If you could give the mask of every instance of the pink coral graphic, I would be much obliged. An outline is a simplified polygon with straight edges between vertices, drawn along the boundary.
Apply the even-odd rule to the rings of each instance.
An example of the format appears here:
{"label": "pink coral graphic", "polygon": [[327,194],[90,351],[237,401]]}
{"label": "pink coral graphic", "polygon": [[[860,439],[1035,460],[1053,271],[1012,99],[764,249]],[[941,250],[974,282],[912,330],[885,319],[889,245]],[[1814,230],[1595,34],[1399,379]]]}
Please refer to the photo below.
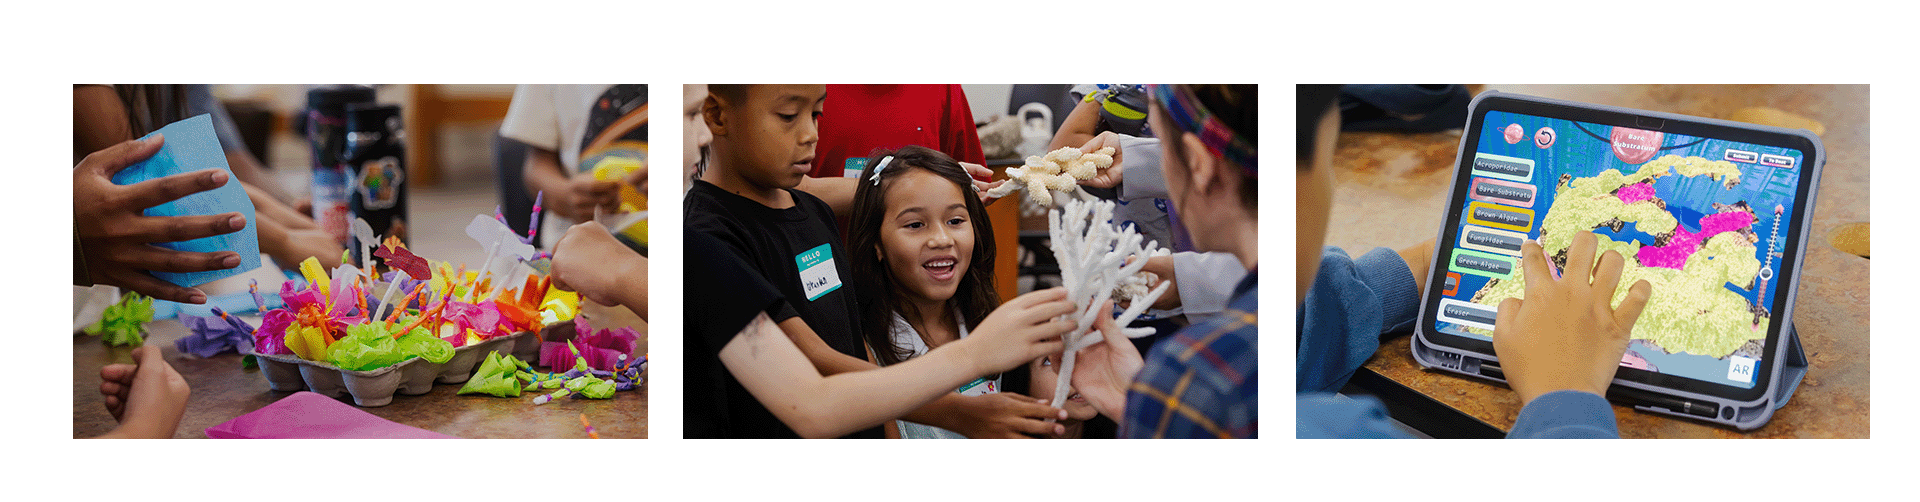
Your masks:
{"label": "pink coral graphic", "polygon": [[1687,259],[1698,250],[1705,240],[1723,232],[1734,231],[1751,225],[1754,221],[1753,215],[1744,211],[1735,211],[1704,216],[1700,221],[1701,231],[1697,233],[1688,231],[1684,228],[1676,227],[1668,245],[1659,247],[1642,247],[1636,254],[1641,266],[1682,269]]}
{"label": "pink coral graphic", "polygon": [[1623,186],[1617,191],[1616,196],[1621,200],[1623,204],[1631,204],[1635,202],[1643,201],[1652,199],[1655,194],[1654,188],[1650,184],[1640,183]]}

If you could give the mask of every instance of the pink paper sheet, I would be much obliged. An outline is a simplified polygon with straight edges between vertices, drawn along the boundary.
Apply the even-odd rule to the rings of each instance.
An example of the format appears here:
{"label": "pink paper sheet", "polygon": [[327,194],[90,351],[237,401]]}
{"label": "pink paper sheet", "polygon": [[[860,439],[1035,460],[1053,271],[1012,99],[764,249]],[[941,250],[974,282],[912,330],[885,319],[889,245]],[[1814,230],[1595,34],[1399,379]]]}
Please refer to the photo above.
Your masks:
{"label": "pink paper sheet", "polygon": [[349,405],[316,393],[301,391],[254,411],[204,430],[207,436],[216,439],[338,439],[342,438],[365,439],[457,439],[455,437],[397,423],[376,416]]}

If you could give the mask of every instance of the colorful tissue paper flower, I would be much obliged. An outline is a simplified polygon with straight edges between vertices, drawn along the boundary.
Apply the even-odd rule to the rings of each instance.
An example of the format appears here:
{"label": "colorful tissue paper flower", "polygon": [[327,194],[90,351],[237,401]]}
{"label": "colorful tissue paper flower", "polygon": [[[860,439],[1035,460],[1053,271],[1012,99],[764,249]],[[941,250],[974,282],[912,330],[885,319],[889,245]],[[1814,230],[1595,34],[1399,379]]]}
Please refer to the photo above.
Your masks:
{"label": "colorful tissue paper flower", "polygon": [[[334,269],[331,284],[331,288],[328,292],[329,304],[328,313],[332,315],[344,315],[356,308],[360,302],[361,296],[364,292],[359,280],[360,274],[355,266],[344,264]],[[364,318],[369,314],[362,312],[359,317]]]}
{"label": "colorful tissue paper flower", "polygon": [[512,332],[531,331],[537,331],[542,327],[537,310],[527,308],[519,303],[497,299],[492,302],[493,306],[500,314],[502,323]]}
{"label": "colorful tissue paper flower", "polygon": [[298,268],[305,280],[314,287],[317,294],[324,295],[326,291],[331,291],[330,280],[323,267],[318,261],[316,257],[309,257],[301,262]]}
{"label": "colorful tissue paper flower", "polygon": [[498,397],[518,397],[522,390],[515,375],[521,363],[511,356],[503,356],[497,351],[491,351],[483,361],[472,377],[456,394],[471,394],[475,393],[492,395]]}
{"label": "colorful tissue paper flower", "polygon": [[[409,278],[406,274],[399,271],[391,271],[382,276],[382,280],[392,284],[399,292],[404,293],[412,291],[421,284],[428,281]],[[380,305],[376,296],[369,296],[370,305],[374,305],[376,309],[384,309],[386,306]],[[396,305],[397,308],[424,308],[417,302]],[[392,300],[400,300],[399,297]]]}
{"label": "colorful tissue paper flower", "polygon": [[261,326],[253,332],[253,349],[255,353],[273,355],[288,355],[294,353],[285,344],[286,329],[296,321],[296,316],[286,308],[268,310],[264,315]]}
{"label": "colorful tissue paper flower", "polygon": [[103,313],[101,321],[86,328],[84,332],[91,335],[103,335],[102,341],[110,346],[135,346],[143,344],[144,324],[151,321],[154,315],[153,300],[137,293],[129,292],[123,296],[120,302],[107,308]]}
{"label": "colorful tissue paper flower", "polygon": [[328,362],[339,368],[352,371],[366,371],[395,365],[410,357],[399,350],[397,341],[383,324],[359,324],[345,328],[346,335],[328,346],[326,353]]}
{"label": "colorful tissue paper flower", "polygon": [[311,307],[323,309],[327,307],[324,296],[318,288],[313,286],[309,283],[300,281],[288,281],[282,284],[280,295],[289,310],[298,311]]}
{"label": "colorful tissue paper flower", "polygon": [[434,337],[425,328],[417,328],[400,337],[397,341],[400,352],[409,356],[417,356],[433,363],[445,363],[453,357],[455,347],[447,341]]}
{"label": "colorful tissue paper flower", "polygon": [[313,361],[327,361],[326,348],[335,341],[326,328],[297,323],[288,327],[285,338],[285,342],[288,349],[301,358]]}
{"label": "colorful tissue paper flower", "polygon": [[586,385],[577,391],[577,395],[591,399],[608,399],[612,398],[617,389],[615,381],[594,378]]}
{"label": "colorful tissue paper flower", "polygon": [[476,304],[454,301],[448,304],[443,313],[445,322],[454,324],[464,331],[471,331],[483,339],[488,339],[508,334],[502,331],[499,326],[503,319],[501,314],[491,301]]}
{"label": "colorful tissue paper flower", "polygon": [[227,352],[251,353],[254,349],[254,328],[239,317],[228,314],[218,307],[212,307],[213,316],[182,316],[182,321],[190,331],[189,335],[176,340],[175,345],[178,351],[204,358]]}
{"label": "colorful tissue paper flower", "polygon": [[549,285],[547,277],[535,275],[529,275],[517,294],[504,294],[493,300],[494,307],[501,313],[504,322],[512,332],[531,331],[538,331],[544,327],[540,312],[540,304]]}
{"label": "colorful tissue paper flower", "polygon": [[546,325],[552,325],[574,319],[579,311],[579,297],[577,293],[561,291],[556,288],[549,288],[540,305],[542,322]]}
{"label": "colorful tissue paper flower", "polygon": [[635,328],[627,327],[595,330],[588,323],[586,318],[575,318],[576,337],[566,342],[553,341],[541,342],[540,364],[557,369],[569,365],[576,358],[584,359],[589,368],[608,371],[619,369],[624,358],[631,357],[638,346],[639,333]]}

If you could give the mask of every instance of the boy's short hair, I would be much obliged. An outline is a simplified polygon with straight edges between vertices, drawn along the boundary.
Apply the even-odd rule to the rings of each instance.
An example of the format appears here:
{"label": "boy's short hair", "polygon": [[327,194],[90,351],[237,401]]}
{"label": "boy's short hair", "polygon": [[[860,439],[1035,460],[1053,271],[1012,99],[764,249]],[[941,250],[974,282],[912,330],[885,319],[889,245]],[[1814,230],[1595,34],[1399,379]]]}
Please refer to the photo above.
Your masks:
{"label": "boy's short hair", "polygon": [[1335,84],[1302,84],[1296,86],[1296,152],[1297,170],[1304,171],[1309,169],[1317,144],[1319,124],[1326,113],[1337,104],[1341,85]]}
{"label": "boy's short hair", "polygon": [[709,93],[737,106],[745,97],[750,84],[708,84]]}

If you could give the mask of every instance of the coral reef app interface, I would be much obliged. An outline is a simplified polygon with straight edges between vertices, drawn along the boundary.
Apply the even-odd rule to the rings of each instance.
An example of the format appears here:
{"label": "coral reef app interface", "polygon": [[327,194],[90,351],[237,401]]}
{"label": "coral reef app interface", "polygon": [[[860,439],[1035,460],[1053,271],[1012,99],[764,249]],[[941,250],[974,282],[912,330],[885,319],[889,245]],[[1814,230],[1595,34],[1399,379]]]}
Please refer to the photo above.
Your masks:
{"label": "coral reef app interface", "polygon": [[1468,201],[1455,242],[1443,243],[1446,275],[1434,328],[1448,334],[1491,340],[1498,307],[1506,298],[1525,297],[1520,246],[1527,240],[1539,240],[1557,277],[1576,233],[1595,233],[1601,253],[1612,249],[1625,258],[1625,268],[1614,301],[1617,306],[1637,280],[1650,281],[1654,293],[1633,331],[1623,366],[1744,388],[1754,387],[1756,366],[1763,357],[1785,242],[1804,153],[1799,150],[1492,111],[1469,158]]}

